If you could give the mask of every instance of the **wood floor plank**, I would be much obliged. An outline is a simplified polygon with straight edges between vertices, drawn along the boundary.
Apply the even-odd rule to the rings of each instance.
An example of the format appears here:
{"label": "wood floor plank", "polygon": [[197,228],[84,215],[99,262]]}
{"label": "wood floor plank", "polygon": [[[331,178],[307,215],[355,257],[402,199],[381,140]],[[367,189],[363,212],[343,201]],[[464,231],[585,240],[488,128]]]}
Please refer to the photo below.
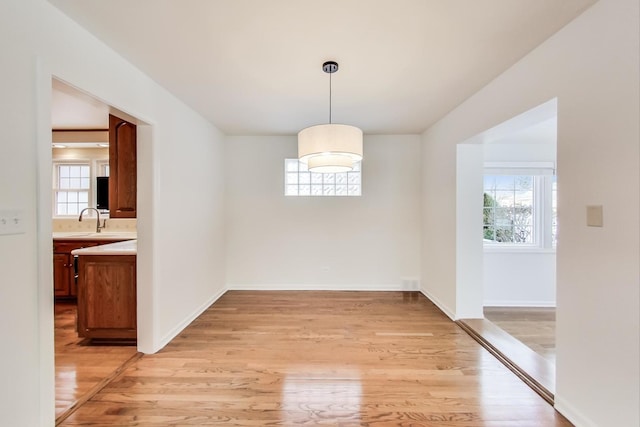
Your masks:
{"label": "wood floor plank", "polygon": [[75,301],[56,301],[55,306],[54,330],[55,342],[55,409],[58,422],[65,418],[66,414],[76,406],[81,404],[108,378],[137,353],[136,347],[128,345],[86,345],[83,339],[78,337],[76,320],[77,308]]}
{"label": "wood floor plank", "polygon": [[572,426],[569,422],[421,295],[398,292],[267,292],[233,291],[225,294],[158,354],[143,356],[63,422],[62,426],[269,426],[327,425],[334,426],[434,426],[443,427],[514,426]]}
{"label": "wood floor plank", "polygon": [[556,309],[552,307],[485,307],[484,312],[485,318],[529,347],[534,351],[555,365],[556,350],[555,345],[555,329]]}

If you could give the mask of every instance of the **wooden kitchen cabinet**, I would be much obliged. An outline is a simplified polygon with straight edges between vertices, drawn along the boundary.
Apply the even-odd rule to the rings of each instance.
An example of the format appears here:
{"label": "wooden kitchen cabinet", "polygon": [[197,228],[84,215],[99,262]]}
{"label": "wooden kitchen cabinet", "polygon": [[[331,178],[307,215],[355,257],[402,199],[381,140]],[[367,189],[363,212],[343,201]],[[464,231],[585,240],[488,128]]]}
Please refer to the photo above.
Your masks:
{"label": "wooden kitchen cabinet", "polygon": [[78,336],[96,339],[118,339],[135,340],[137,336],[136,273],[136,255],[80,255],[78,259]]}
{"label": "wooden kitchen cabinet", "polygon": [[[54,253],[53,269],[54,273],[54,293],[55,297],[68,297],[75,296],[74,290],[71,286],[74,273],[72,261],[73,259],[70,254],[58,253]],[[72,283],[76,283],[74,279]]]}
{"label": "wooden kitchen cabinet", "polygon": [[77,294],[77,285],[75,265],[75,258],[70,252],[77,249],[96,246],[114,242],[119,240],[62,240],[54,239],[53,244],[53,267],[54,297],[61,299],[69,299],[76,298]]}
{"label": "wooden kitchen cabinet", "polygon": [[115,116],[109,114],[109,218],[136,218],[137,214],[137,153],[136,149],[137,127],[133,124]]}
{"label": "wooden kitchen cabinet", "polygon": [[70,254],[72,250],[104,244],[104,242],[94,241],[61,241],[54,240],[53,247],[53,264],[54,296],[57,298],[75,298],[77,294],[76,277],[75,273],[74,256]]}

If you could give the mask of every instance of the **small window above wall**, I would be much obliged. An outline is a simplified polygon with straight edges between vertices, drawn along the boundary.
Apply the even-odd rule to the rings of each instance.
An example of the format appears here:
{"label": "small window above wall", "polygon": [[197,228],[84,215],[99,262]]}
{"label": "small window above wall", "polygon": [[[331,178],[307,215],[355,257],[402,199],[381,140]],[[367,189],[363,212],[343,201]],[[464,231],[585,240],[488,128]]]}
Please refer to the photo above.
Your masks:
{"label": "small window above wall", "polygon": [[284,166],[285,185],[284,192],[285,196],[361,196],[361,162],[356,163],[353,170],[349,172],[333,173],[313,173],[308,171],[307,165],[295,158],[293,159],[285,159]]}

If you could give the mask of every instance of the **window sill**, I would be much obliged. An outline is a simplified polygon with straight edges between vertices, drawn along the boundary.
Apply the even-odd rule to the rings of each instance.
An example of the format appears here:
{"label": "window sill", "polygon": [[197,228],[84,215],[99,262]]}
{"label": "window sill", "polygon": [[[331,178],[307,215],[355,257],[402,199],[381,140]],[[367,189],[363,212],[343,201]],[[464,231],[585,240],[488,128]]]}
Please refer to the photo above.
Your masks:
{"label": "window sill", "polygon": [[556,248],[545,248],[532,246],[522,247],[494,246],[484,245],[483,250],[484,253],[498,253],[521,254],[530,254],[534,253],[545,254],[556,254]]}

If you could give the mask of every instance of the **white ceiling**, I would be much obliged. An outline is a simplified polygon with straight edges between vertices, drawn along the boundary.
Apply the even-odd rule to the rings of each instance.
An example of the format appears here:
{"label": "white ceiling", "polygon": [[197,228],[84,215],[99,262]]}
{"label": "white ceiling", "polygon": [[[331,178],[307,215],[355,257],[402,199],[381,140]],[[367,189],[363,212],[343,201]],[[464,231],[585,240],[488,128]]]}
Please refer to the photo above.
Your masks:
{"label": "white ceiling", "polygon": [[596,0],[328,0],[322,1],[300,0],[49,0],[174,94],[228,134],[294,134],[304,127],[328,121],[329,76],[320,69],[325,60],[337,60],[341,68],[333,77],[333,122],[359,126],[367,133],[405,134],[420,133],[566,24]]}
{"label": "white ceiling", "polygon": [[59,130],[68,129],[108,129],[109,125],[109,107],[98,100],[74,88],[54,79],[52,83],[52,127]]}

